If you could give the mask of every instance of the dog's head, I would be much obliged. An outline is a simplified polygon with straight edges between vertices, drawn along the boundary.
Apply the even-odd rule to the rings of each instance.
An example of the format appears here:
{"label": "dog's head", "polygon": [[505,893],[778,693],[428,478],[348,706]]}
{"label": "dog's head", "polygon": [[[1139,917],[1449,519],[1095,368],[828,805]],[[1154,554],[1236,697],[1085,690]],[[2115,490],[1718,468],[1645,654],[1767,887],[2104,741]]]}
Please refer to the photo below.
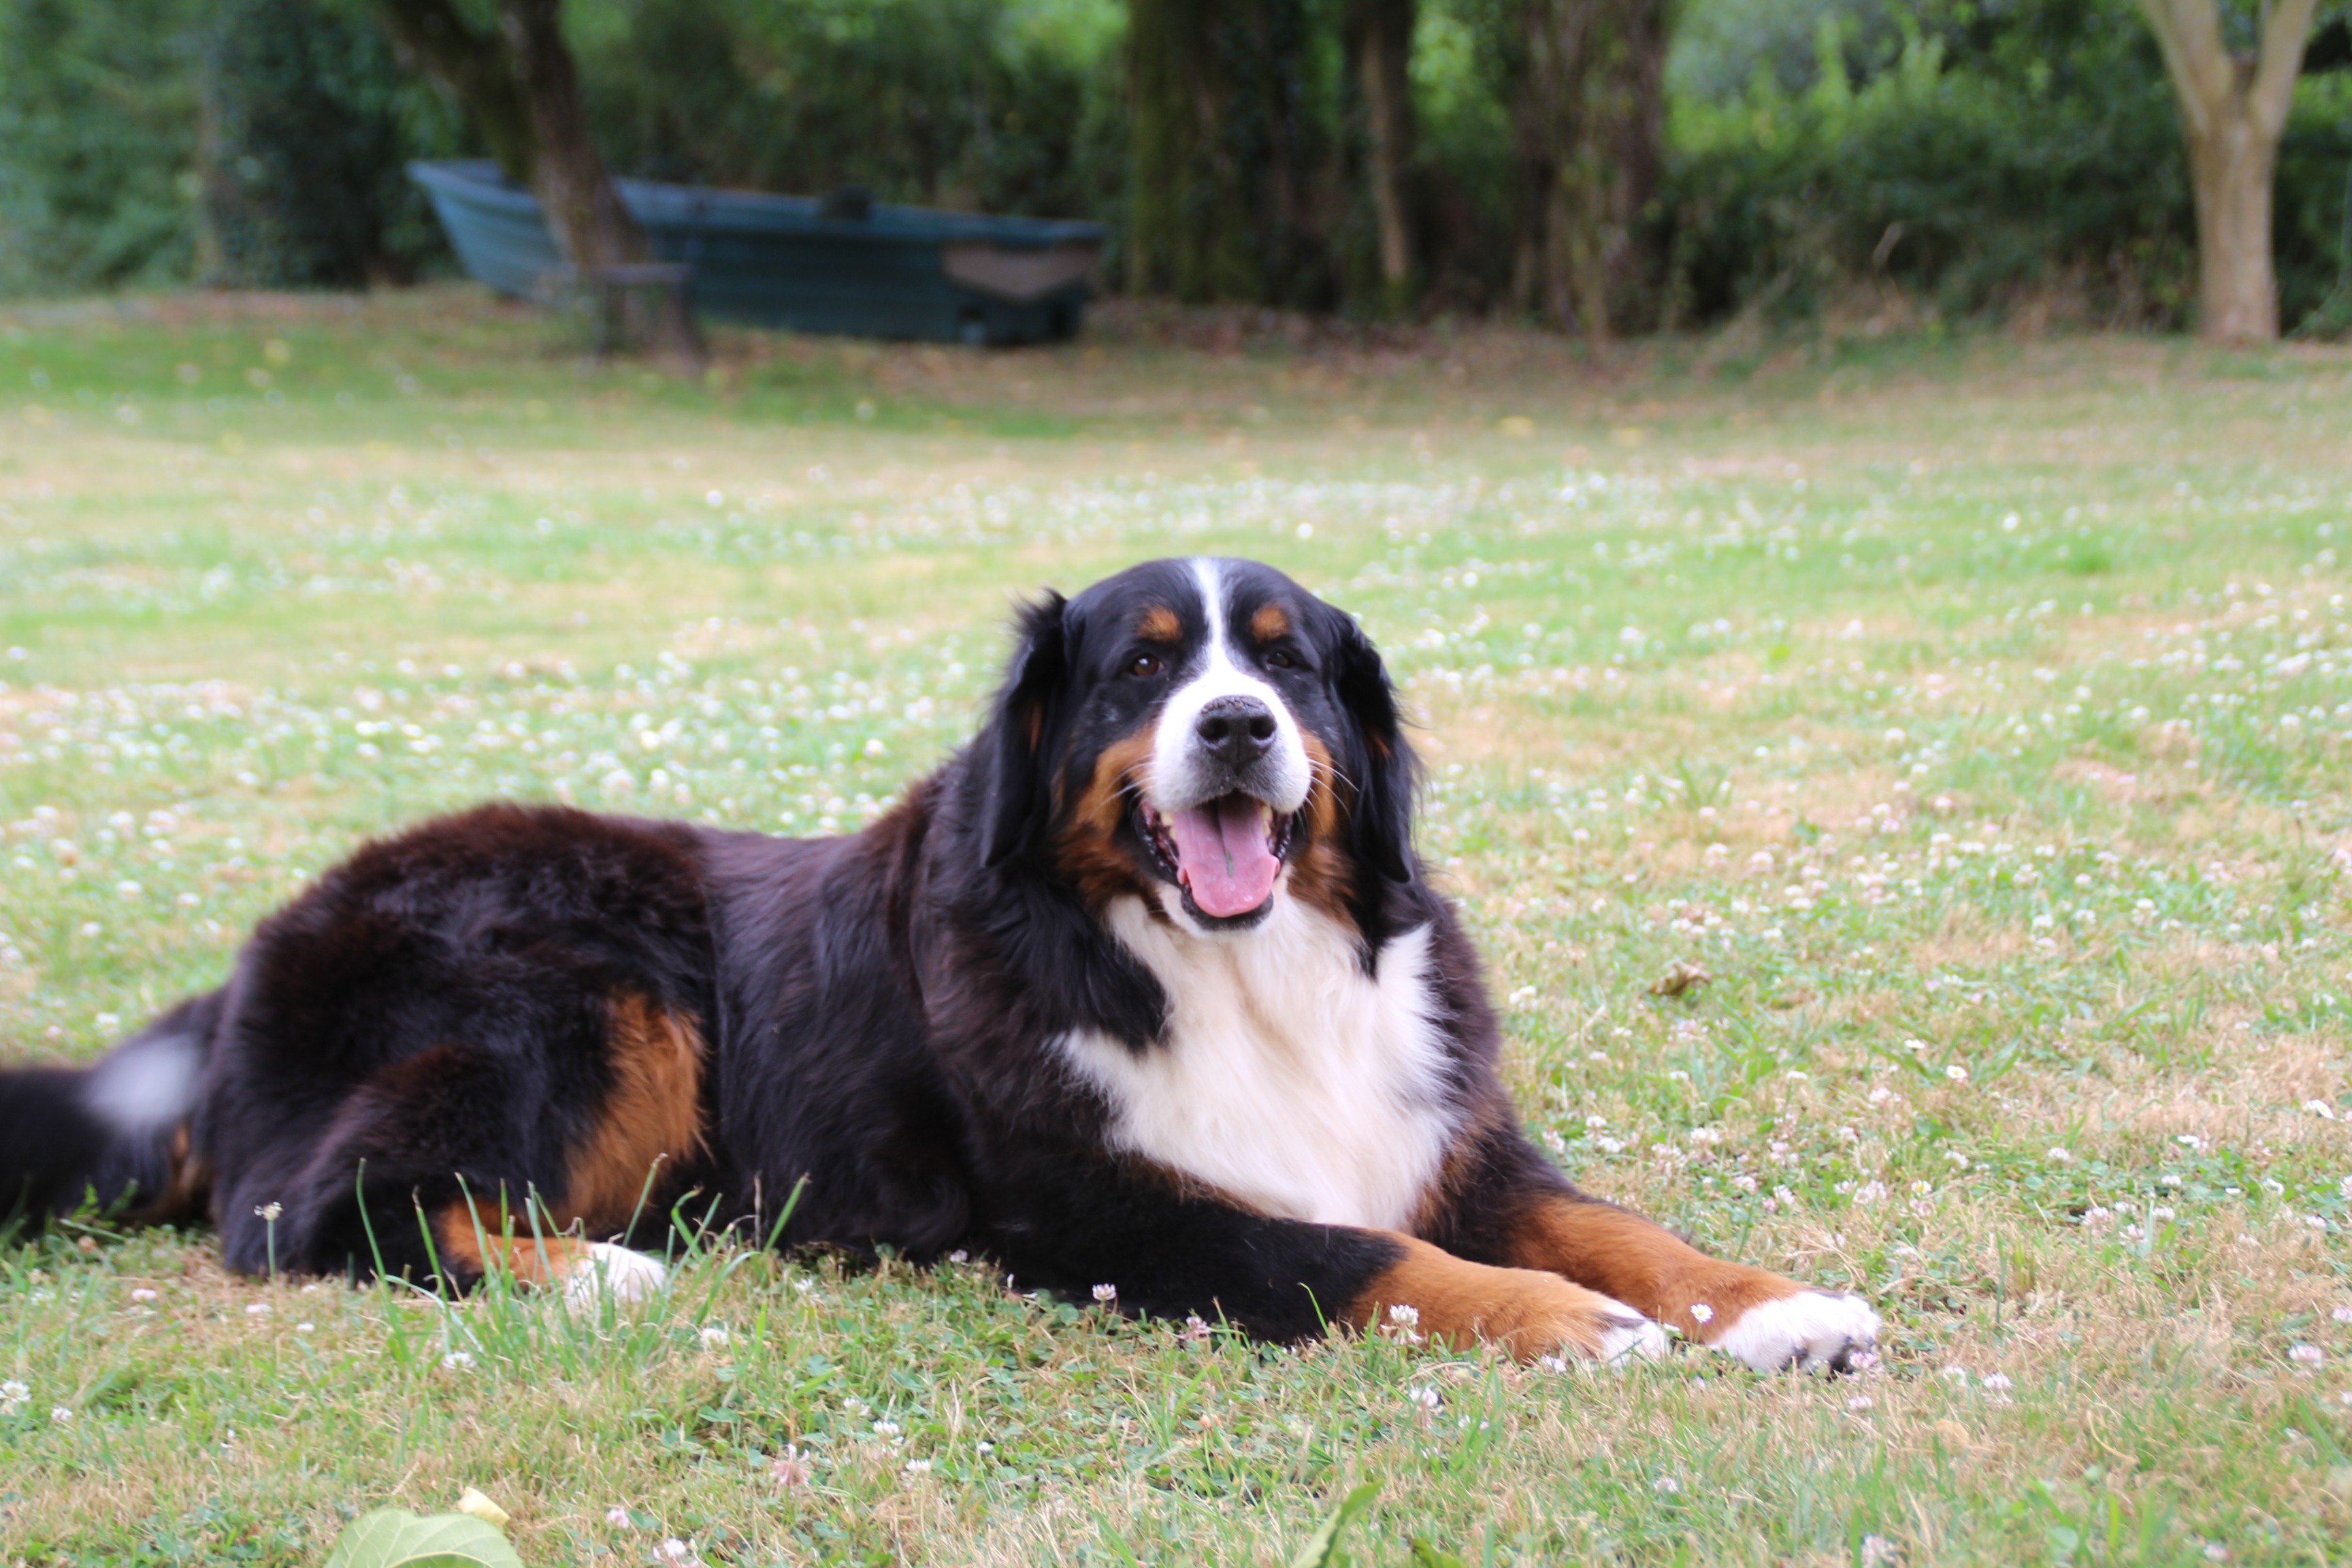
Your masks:
{"label": "dog's head", "polygon": [[1352,619],[1268,566],[1238,560],[1203,558],[1146,563],[1066,601],[1053,594],[1024,611],[1018,647],[977,759],[990,786],[981,824],[983,859],[993,865],[1017,857],[1066,876],[1094,904],[1130,891],[1180,927],[1202,933],[1246,930],[1259,924],[1284,897],[1300,897],[1360,920],[1381,880],[1410,882],[1415,867],[1410,838],[1413,764],[1381,658]]}

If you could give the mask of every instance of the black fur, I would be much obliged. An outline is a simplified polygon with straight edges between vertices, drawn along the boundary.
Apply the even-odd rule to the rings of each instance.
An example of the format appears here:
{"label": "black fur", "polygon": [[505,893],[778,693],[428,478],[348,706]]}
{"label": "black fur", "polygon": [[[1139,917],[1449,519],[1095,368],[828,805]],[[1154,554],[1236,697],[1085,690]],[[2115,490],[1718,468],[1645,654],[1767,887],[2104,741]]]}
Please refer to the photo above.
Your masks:
{"label": "black fur", "polygon": [[[1111,1281],[1127,1310],[1227,1317],[1265,1336],[1310,1333],[1401,1256],[1394,1236],[1254,1215],[1105,1146],[1106,1107],[1051,1057],[1046,1042],[1075,1028],[1159,1050],[1169,1013],[1159,982],[1103,925],[1097,891],[1070,868],[1065,832],[1106,751],[1149,723],[1165,691],[1142,675],[1134,626],[1152,603],[1191,604],[1188,565],[1154,562],[1066,601],[1053,594],[1024,611],[1005,685],[981,734],[877,825],[851,837],[796,841],[549,808],[487,807],[368,846],[257,929],[224,988],[164,1022],[201,1035],[205,1072],[180,1123],[132,1138],[83,1108],[87,1074],[41,1068],[0,1076],[0,1181],[37,1215],[205,1181],[229,1267],[431,1276],[468,1283],[419,1220],[453,1202],[561,1200],[569,1163],[616,1103],[612,998],[627,995],[695,1025],[708,1043],[697,1140],[659,1165],[641,1217],[604,1225],[602,1236],[657,1237],[675,1206],[766,1230],[796,1184],[807,1183],[782,1241],[932,1257],[959,1247],[994,1256],[1024,1284],[1076,1289]],[[1331,755],[1335,837],[1322,845],[1332,903],[1359,931],[1368,966],[1392,935],[1426,923],[1465,1145],[1423,1228],[1475,1258],[1502,1261],[1512,1205],[1566,1184],[1522,1140],[1495,1075],[1496,1033],[1474,953],[1412,847],[1413,760],[1381,658],[1351,619],[1265,567],[1226,563],[1234,618],[1274,604],[1288,627],[1265,675]],[[1124,823],[1090,873],[1148,888],[1157,872]]]}

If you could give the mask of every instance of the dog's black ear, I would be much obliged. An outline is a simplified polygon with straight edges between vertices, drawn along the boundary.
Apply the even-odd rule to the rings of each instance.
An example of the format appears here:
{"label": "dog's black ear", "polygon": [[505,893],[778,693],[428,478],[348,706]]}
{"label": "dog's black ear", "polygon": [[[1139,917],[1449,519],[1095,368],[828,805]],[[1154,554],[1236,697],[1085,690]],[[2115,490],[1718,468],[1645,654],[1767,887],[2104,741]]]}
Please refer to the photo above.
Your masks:
{"label": "dog's black ear", "polygon": [[1041,599],[1024,606],[1019,616],[1018,638],[980,755],[988,773],[979,819],[982,864],[992,867],[1025,847],[1051,812],[1050,778],[1043,757],[1055,735],[1069,682],[1066,599],[1050,589]]}
{"label": "dog's black ear", "polygon": [[1350,616],[1334,609],[1336,657],[1331,676],[1335,696],[1352,721],[1357,737],[1356,755],[1348,760],[1347,770],[1358,788],[1350,819],[1351,846],[1357,857],[1395,882],[1411,882],[1416,863],[1412,844],[1412,814],[1418,763],[1404,736],[1394,689],[1377,650]]}

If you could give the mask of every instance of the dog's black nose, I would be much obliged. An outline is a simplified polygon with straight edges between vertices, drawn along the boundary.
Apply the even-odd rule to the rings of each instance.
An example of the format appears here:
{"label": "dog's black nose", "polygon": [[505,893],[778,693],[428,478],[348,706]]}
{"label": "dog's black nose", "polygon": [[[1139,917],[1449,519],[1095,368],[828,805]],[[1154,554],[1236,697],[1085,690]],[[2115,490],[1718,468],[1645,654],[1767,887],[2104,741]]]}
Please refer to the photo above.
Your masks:
{"label": "dog's black nose", "polygon": [[1204,751],[1219,761],[1233,764],[1244,764],[1262,755],[1270,748],[1277,730],[1275,716],[1265,702],[1254,697],[1230,696],[1214,699],[1204,706],[1196,722],[1196,732]]}

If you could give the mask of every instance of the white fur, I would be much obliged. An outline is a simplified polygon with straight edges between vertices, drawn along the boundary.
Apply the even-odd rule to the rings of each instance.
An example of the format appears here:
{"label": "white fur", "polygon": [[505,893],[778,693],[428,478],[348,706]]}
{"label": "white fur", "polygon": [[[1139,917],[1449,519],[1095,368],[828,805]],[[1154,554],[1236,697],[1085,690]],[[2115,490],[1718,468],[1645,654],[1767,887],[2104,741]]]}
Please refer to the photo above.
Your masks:
{"label": "white fur", "polygon": [[635,1303],[649,1300],[667,1284],[667,1269],[658,1259],[613,1244],[592,1243],[584,1258],[573,1268],[564,1286],[567,1307],[574,1311],[593,1311],[606,1296],[617,1303]]}
{"label": "white fur", "polygon": [[185,1114],[193,1103],[203,1060],[199,1041],[185,1035],[164,1035],[131,1039],[99,1063],[82,1087],[84,1104],[90,1111],[123,1134],[138,1134],[159,1129]]}
{"label": "white fur", "polygon": [[1171,1021],[1164,1043],[1138,1051],[1102,1035],[1075,1031],[1055,1041],[1064,1059],[1108,1100],[1112,1145],[1183,1173],[1268,1215],[1327,1224],[1404,1229],[1438,1169],[1456,1121],[1444,1081],[1445,1059],[1427,983],[1429,929],[1422,926],[1390,942],[1381,957],[1377,980],[1364,973],[1352,933],[1282,891],[1264,921],[1247,932],[1199,935],[1154,921],[1138,899],[1116,900],[1108,912],[1112,931],[1157,976],[1171,1001]]}
{"label": "white fur", "polygon": [[1749,1308],[1712,1344],[1715,1349],[1733,1356],[1758,1372],[1776,1372],[1793,1365],[1809,1372],[1824,1371],[1843,1352],[1854,1371],[1874,1362],[1880,1319],[1860,1297],[1809,1289]]}
{"label": "white fur", "polygon": [[1222,576],[1216,561],[1201,557],[1191,563],[1203,600],[1207,626],[1201,659],[1166,701],[1158,722],[1147,797],[1164,815],[1199,805],[1223,792],[1203,771],[1196,728],[1202,708],[1219,697],[1247,696],[1264,701],[1276,719],[1276,736],[1258,775],[1264,785],[1261,796],[1276,813],[1294,813],[1307,801],[1312,773],[1299,725],[1274,687],[1236,664],[1225,618]]}
{"label": "white fur", "polygon": [[1621,1301],[1604,1298],[1605,1304],[1622,1315],[1603,1331],[1598,1361],[1603,1365],[1613,1367],[1628,1366],[1638,1361],[1655,1361],[1666,1354],[1670,1342],[1663,1327]]}

